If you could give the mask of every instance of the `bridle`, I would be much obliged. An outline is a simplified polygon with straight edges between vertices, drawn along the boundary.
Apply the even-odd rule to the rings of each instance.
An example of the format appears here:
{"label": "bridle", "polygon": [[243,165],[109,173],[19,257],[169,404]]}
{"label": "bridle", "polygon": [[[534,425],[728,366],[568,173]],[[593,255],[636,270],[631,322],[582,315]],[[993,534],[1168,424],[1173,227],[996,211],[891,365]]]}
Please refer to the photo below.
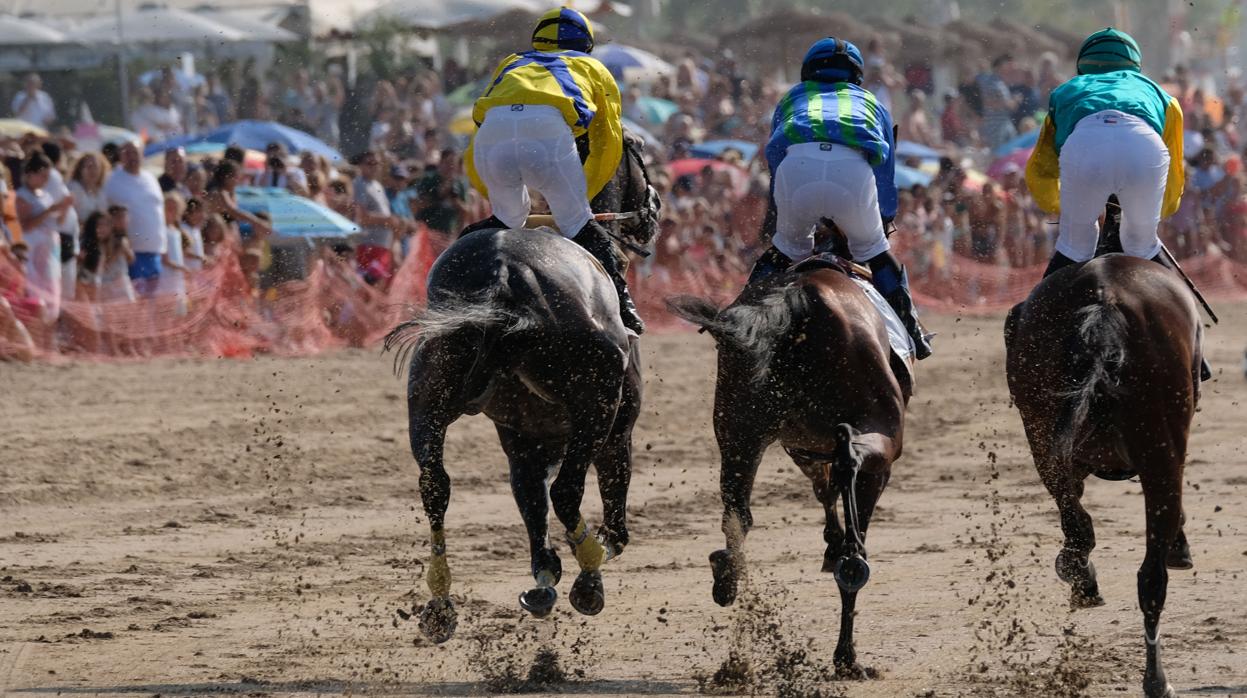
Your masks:
{"label": "bridle", "polygon": [[[640,171],[641,182],[636,182],[636,176],[631,165],[625,167],[625,179],[620,184],[621,208],[623,195],[637,189],[637,184],[644,184],[645,199],[636,211],[626,211],[596,214],[595,218],[600,222],[620,222],[618,233],[609,230],[613,238],[629,250],[647,258],[651,253],[646,247],[656,234],[658,215],[661,208],[661,200],[651,180],[638,142],[625,136],[623,140],[624,156],[637,166]],[[624,230],[623,221],[636,221],[627,226],[627,231]],[[636,230],[647,231],[641,235],[635,234]]]}

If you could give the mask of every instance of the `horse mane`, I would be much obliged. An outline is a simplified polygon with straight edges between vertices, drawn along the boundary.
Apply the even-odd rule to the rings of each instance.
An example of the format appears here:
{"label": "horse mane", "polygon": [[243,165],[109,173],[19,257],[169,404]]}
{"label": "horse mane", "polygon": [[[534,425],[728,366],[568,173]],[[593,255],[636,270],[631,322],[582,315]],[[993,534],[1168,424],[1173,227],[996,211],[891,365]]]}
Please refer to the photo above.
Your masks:
{"label": "horse mane", "polygon": [[1096,301],[1075,311],[1076,326],[1069,351],[1074,379],[1082,382],[1057,394],[1065,401],[1054,437],[1054,454],[1064,462],[1069,462],[1076,450],[1088,437],[1094,429],[1087,424],[1092,410],[1096,405],[1114,401],[1120,397],[1122,390],[1120,371],[1127,358],[1126,345],[1128,330],[1126,319],[1120,308],[1108,297],[1103,287],[1096,290]]}
{"label": "horse mane", "polygon": [[767,377],[781,341],[790,334],[798,322],[809,316],[809,298],[798,285],[789,283],[774,286],[744,302],[738,302],[726,308],[721,308],[709,300],[694,296],[678,296],[667,299],[666,304],[672,313],[699,326],[713,336],[722,345],[738,351],[746,357],[753,382],[760,383]]}

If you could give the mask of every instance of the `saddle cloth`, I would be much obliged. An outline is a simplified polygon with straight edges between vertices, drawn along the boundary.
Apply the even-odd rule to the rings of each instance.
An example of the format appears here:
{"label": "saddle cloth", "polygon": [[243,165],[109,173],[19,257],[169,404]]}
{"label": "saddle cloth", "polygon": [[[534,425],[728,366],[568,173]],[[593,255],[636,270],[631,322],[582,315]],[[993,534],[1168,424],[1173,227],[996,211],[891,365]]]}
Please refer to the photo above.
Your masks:
{"label": "saddle cloth", "polygon": [[870,280],[868,269],[831,253],[819,253],[793,266],[792,271],[805,271],[824,268],[837,270],[845,274],[858,285],[877,310],[883,320],[888,333],[889,343],[893,352],[907,367],[912,365],[914,358],[914,346],[902,321],[886,300],[878,291]]}

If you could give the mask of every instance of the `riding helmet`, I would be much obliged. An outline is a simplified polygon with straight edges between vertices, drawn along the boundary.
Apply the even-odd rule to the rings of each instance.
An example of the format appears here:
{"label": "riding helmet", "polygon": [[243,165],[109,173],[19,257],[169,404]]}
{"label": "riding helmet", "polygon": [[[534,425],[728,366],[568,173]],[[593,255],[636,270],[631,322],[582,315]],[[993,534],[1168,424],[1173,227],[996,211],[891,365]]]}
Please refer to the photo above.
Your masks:
{"label": "riding helmet", "polygon": [[533,48],[540,51],[561,50],[570,50],[590,54],[594,47],[594,38],[592,25],[583,14],[571,8],[564,7],[551,10],[542,15],[533,33],[532,42]]}
{"label": "riding helmet", "polygon": [[853,43],[832,37],[827,37],[814,43],[804,57],[801,72],[801,81],[838,82],[849,82],[860,85],[863,79],[864,64],[861,52]]}
{"label": "riding helmet", "polygon": [[1077,74],[1099,74],[1124,70],[1141,71],[1141,52],[1136,41],[1128,34],[1110,27],[1092,34],[1083,43],[1077,58]]}

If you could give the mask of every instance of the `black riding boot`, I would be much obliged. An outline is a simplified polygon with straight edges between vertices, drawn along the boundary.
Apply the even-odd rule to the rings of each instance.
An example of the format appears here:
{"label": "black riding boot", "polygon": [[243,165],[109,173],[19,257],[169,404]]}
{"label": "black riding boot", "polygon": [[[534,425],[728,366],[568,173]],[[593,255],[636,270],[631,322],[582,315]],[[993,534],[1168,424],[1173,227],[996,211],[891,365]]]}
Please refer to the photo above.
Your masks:
{"label": "black riding boot", "polygon": [[617,251],[606,230],[597,221],[591,220],[571,239],[592,254],[604,267],[615,286],[619,297],[620,315],[624,325],[639,335],[644,332],[645,326],[630,295],[624,274],[625,270]]}
{"label": "black riding boot", "polygon": [[1059,252],[1055,252],[1048,265],[1043,275],[1044,279],[1061,269],[1068,266],[1077,263]]}
{"label": "black riding boot", "polygon": [[[1211,380],[1212,376],[1211,366],[1207,359],[1202,357],[1202,346],[1201,348],[1201,359],[1200,376],[1201,382]],[[1172,264],[1170,260],[1165,254],[1161,253],[1152,258],[1151,261],[1161,265],[1170,270],[1178,274],[1178,269]]]}
{"label": "black riding boot", "polygon": [[932,354],[932,348],[919,323],[910,292],[906,270],[890,252],[885,252],[866,261],[872,272],[872,283],[901,319],[914,345],[916,359],[923,360]]}
{"label": "black riding boot", "polygon": [[495,216],[492,215],[487,218],[473,223],[464,228],[458,237],[463,237],[478,230],[497,229],[508,229],[507,225]]}
{"label": "black riding boot", "polygon": [[747,284],[752,284],[770,276],[787,270],[793,264],[792,260],[772,245],[756,261],[747,280]]}

